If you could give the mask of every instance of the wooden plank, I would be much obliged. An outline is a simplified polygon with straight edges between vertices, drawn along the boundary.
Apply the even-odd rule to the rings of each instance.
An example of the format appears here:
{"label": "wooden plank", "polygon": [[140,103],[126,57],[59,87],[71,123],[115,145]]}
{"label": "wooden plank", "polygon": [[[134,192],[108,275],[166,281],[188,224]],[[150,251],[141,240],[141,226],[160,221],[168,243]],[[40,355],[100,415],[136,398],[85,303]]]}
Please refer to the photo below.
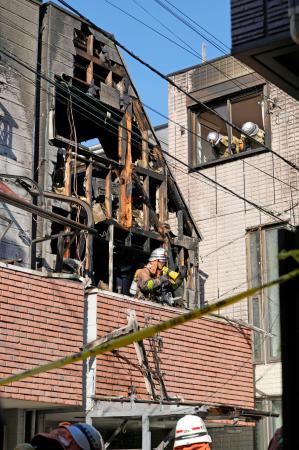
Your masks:
{"label": "wooden plank", "polygon": [[[87,67],[86,74],[86,79],[87,83],[91,83],[93,79],[93,62],[91,59]],[[94,38],[94,37],[92,34],[88,36],[87,41],[87,54],[91,56],[93,56]]]}
{"label": "wooden plank", "polygon": [[105,178],[105,209],[107,219],[112,217],[112,200],[111,189],[112,185],[111,178],[111,168]]}
{"label": "wooden plank", "polygon": [[77,46],[76,50],[76,54],[97,65],[102,67],[108,71],[111,71],[117,75],[123,78],[126,74],[125,68],[119,65],[115,65],[111,67],[106,63],[97,57],[93,55],[89,55],[88,53],[81,49],[80,50]]}
{"label": "wooden plank", "polygon": [[149,123],[141,105],[139,100],[135,99],[133,101],[133,112],[137,121],[139,127],[142,132],[144,131],[148,131],[150,128]]}
{"label": "wooden plank", "polygon": [[119,163],[123,162],[122,161],[122,151],[123,153],[122,145],[123,133],[123,129],[120,125],[118,128],[118,153]]}
{"label": "wooden plank", "polygon": [[164,181],[163,181],[158,189],[159,210],[159,219],[162,224],[164,224],[166,222],[167,218],[167,183]]}
{"label": "wooden plank", "polygon": [[109,291],[113,292],[113,268],[114,260],[113,256],[114,246],[114,225],[109,225],[109,250],[109,285]]}
{"label": "wooden plank", "polygon": [[[155,387],[151,372],[149,366],[148,360],[143,341],[134,342],[134,345],[138,361],[140,366],[143,370],[145,385],[148,392],[151,398],[155,399],[156,397]],[[139,326],[137,320],[136,314],[134,310],[130,310],[128,318],[128,324],[132,324],[134,332],[139,330]]]}
{"label": "wooden plank", "polygon": [[134,166],[134,170],[137,174],[142,175],[148,176],[157,180],[162,181],[166,178],[165,177],[163,174],[163,173],[153,171],[153,170],[139,166]]}
{"label": "wooden plank", "polygon": [[[69,197],[71,196],[71,171],[72,157],[71,148],[69,145],[68,148],[66,152],[65,169],[65,177],[64,190],[63,194]],[[66,236],[65,241],[65,248],[63,253],[63,257],[65,258],[69,258],[70,256],[70,238]],[[71,231],[71,227],[65,227],[63,231],[67,233]]]}
{"label": "wooden plank", "polygon": [[[86,239],[85,262],[85,268],[86,272],[90,275],[92,274],[93,258],[93,237],[90,232]],[[92,160],[90,160],[90,162],[87,166],[86,170],[85,183],[85,189],[86,201],[91,208],[92,204],[92,175],[93,169]]]}
{"label": "wooden plank", "polygon": [[179,210],[177,213],[178,230],[178,238],[179,240],[182,239],[183,235],[183,211]]}
{"label": "wooden plank", "polygon": [[165,230],[158,217],[150,202],[150,200],[141,182],[136,174],[134,174],[135,185],[143,196],[144,202],[148,206],[150,218],[151,223],[153,224],[161,236],[164,238],[165,234]]}
{"label": "wooden plank", "polygon": [[131,142],[131,136],[132,118],[126,111],[127,144],[127,148],[125,160],[125,166],[121,173],[120,180],[120,223],[124,228],[128,228],[132,227],[132,165]]}
{"label": "wooden plank", "polygon": [[[142,164],[143,168],[148,169],[148,132],[149,131],[146,130],[142,131]],[[144,201],[143,205],[144,225],[144,230],[149,232],[150,222],[149,207]],[[145,176],[143,184],[144,191],[148,198],[149,196],[149,176]]]}

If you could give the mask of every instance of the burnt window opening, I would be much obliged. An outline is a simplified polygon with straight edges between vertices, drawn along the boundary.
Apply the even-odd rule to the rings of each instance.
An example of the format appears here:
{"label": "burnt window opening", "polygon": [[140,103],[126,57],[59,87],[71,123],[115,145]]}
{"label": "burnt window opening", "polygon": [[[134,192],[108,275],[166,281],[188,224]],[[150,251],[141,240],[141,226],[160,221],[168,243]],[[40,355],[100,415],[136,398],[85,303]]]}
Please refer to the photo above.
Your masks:
{"label": "burnt window opening", "polygon": [[[74,42],[75,48],[73,76],[56,77],[55,103],[53,109],[53,131],[50,143],[58,147],[53,173],[53,190],[58,193],[85,201],[92,210],[95,233],[91,240],[85,232],[74,232],[67,226],[52,224],[52,235],[62,235],[52,239],[51,250],[56,256],[55,271],[71,273],[90,277],[92,285],[129,296],[129,288],[136,270],[146,264],[152,251],[161,246],[168,247],[171,257],[169,262],[172,269],[188,263],[188,254],[179,246],[177,232],[169,234],[168,205],[177,213],[181,208],[181,200],[172,203],[167,194],[167,173],[163,157],[141,105],[133,91],[129,78],[113,45],[108,45],[105,37],[102,42],[95,38],[87,26],[83,25],[81,30],[74,30]],[[86,223],[86,215],[83,208],[74,204],[66,205],[63,215],[77,222]],[[187,246],[191,244],[190,223],[185,215],[181,222],[181,239],[188,238]]]}
{"label": "burnt window opening", "polygon": [[[189,136],[191,163],[193,167],[207,166],[218,162],[222,163],[228,161],[234,160],[239,157],[244,157],[249,156],[257,151],[265,151],[263,144],[269,145],[269,132],[270,122],[267,116],[267,103],[264,93],[266,86],[258,87],[220,99],[215,102],[210,102],[208,105],[226,120],[224,120],[211,112],[196,108],[189,109],[189,124],[192,132]],[[242,134],[226,123],[226,121],[232,123],[254,138],[256,142]]]}

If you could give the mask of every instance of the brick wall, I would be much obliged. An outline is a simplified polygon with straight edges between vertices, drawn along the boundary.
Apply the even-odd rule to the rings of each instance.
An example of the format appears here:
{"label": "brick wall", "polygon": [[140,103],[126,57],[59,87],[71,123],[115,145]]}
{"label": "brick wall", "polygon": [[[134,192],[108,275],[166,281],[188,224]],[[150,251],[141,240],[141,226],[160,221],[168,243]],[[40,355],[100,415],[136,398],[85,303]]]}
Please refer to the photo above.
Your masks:
{"label": "brick wall", "polygon": [[[166,387],[169,395],[182,397],[186,401],[228,404],[245,407],[253,407],[253,385],[251,355],[251,335],[249,330],[244,328],[237,328],[215,319],[202,318],[160,334],[163,339],[163,348],[160,354],[161,362],[161,369],[164,374]],[[143,376],[135,366],[138,362],[133,345],[119,351],[119,355],[128,358],[132,364],[111,354],[97,356],[97,372],[96,395],[101,396],[127,396],[132,384],[135,387],[137,398],[148,399],[149,397],[146,391]],[[126,324],[126,313],[128,309],[135,309],[139,324],[143,328],[146,316],[151,318],[151,324],[174,317],[180,310],[126,298],[111,295],[110,297],[98,295],[98,337]],[[145,346],[150,356],[150,352],[148,340],[145,340]],[[152,358],[149,362],[153,368]]]}
{"label": "brick wall", "polygon": [[[83,336],[83,315],[84,300],[82,284],[72,281],[46,278],[29,272],[20,271],[0,267],[0,289],[1,293],[0,312],[1,317],[0,328],[0,377],[3,378],[59,358],[77,351],[82,346]],[[0,388],[1,397],[39,402],[45,402],[53,404],[80,405],[82,392],[82,363],[76,363],[61,369],[52,371]]]}

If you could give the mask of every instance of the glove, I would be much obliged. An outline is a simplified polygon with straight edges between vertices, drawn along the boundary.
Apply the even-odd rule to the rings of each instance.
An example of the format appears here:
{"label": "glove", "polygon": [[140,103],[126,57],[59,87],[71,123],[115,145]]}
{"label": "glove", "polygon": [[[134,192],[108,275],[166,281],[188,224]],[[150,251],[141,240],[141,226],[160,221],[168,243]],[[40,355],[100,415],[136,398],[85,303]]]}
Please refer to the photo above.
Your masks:
{"label": "glove", "polygon": [[167,275],[169,271],[168,267],[166,266],[165,265],[162,269],[162,271],[161,271],[163,275]]}

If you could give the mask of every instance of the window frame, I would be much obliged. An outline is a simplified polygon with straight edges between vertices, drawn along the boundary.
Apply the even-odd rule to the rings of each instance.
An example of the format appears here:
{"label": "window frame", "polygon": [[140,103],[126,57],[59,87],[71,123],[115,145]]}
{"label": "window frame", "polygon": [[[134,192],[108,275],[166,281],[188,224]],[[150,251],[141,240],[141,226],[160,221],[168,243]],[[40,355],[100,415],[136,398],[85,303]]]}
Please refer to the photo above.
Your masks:
{"label": "window frame", "polygon": [[[205,111],[203,107],[197,105],[193,105],[187,108],[187,117],[189,133],[188,134],[188,155],[189,165],[194,169],[198,170],[230,162],[236,160],[242,159],[269,151],[266,148],[262,147],[219,158],[205,162],[199,161],[199,156],[197,150],[197,144],[201,130],[197,130],[200,126],[199,115]],[[232,104],[234,99],[239,97],[241,102],[243,98],[248,98],[253,97],[258,94],[262,94],[264,101],[264,107],[262,111],[265,135],[265,145],[269,147],[271,146],[271,123],[269,111],[269,87],[268,83],[264,82],[242,91],[239,90],[231,91],[226,95],[213,99],[211,99],[206,103],[208,107],[214,108],[221,104],[226,106],[228,120],[232,123]],[[231,137],[233,133],[233,130],[232,126],[226,124],[228,138],[229,150],[231,152]]]}
{"label": "window frame", "polygon": [[[269,447],[268,445],[278,427],[275,423],[275,419],[280,419],[282,423],[282,398],[281,394],[276,396],[272,396],[258,397],[255,400],[255,405],[256,409],[266,411],[273,412],[273,403],[277,401],[281,401],[281,414],[279,418],[269,417],[264,417],[261,422],[257,424],[254,433],[254,450],[262,450]],[[259,447],[258,442],[258,433],[260,433],[260,439],[261,447]]]}
{"label": "window frame", "polygon": [[[247,230],[246,239],[247,269],[247,282],[249,288],[253,286],[252,279],[252,259],[250,243],[251,245],[251,236],[256,233],[258,233],[259,239],[258,238],[259,246],[257,252],[259,264],[259,279],[261,283],[267,282],[267,252],[266,233],[270,230],[278,230],[284,227],[281,225],[272,225],[270,226],[259,227]],[[258,297],[259,301],[259,310],[260,314],[259,321],[259,328],[263,329],[267,332],[269,332],[270,325],[269,320],[269,299],[264,291],[262,291],[248,300],[249,322],[254,325],[253,303],[252,300]],[[281,359],[281,352],[279,352],[277,356],[271,356],[271,337],[269,336],[258,338],[262,340],[260,347],[260,357],[256,357],[253,353],[253,363],[255,364],[279,362]],[[254,349],[254,341],[253,342],[253,351]],[[254,332],[252,339],[254,340]]]}

